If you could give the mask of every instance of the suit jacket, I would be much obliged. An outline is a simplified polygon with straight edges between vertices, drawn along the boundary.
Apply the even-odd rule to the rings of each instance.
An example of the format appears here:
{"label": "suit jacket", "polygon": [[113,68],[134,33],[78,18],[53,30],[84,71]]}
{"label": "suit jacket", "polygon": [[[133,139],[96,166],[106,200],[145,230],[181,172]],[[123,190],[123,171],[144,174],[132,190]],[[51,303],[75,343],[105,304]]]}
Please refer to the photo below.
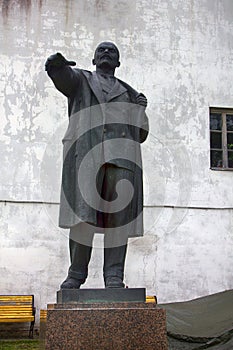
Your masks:
{"label": "suit jacket", "polygon": [[142,213],[143,203],[142,168],[140,144],[145,141],[148,133],[148,121],[144,107],[135,104],[138,93],[126,83],[117,79],[112,91],[108,94],[107,102],[104,98],[101,86],[96,73],[80,69],[73,69],[65,65],[63,68],[51,68],[48,72],[56,87],[60,91],[68,98],[69,125],[63,139],[63,165],[59,223],[59,227],[68,228],[82,222],[87,222],[97,226],[98,203],[99,199],[95,184],[96,174],[103,163],[111,163],[118,167],[134,172],[134,190],[137,194],[133,204],[132,217],[129,236],[139,236],[143,234],[143,226]]}

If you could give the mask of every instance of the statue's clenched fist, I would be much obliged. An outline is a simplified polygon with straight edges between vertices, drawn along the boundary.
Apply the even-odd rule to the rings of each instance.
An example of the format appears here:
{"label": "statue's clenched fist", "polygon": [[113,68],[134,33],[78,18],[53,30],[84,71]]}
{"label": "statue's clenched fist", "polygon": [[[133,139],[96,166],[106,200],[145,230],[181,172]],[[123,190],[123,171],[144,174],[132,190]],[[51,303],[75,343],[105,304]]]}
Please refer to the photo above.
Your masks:
{"label": "statue's clenched fist", "polygon": [[139,93],[136,97],[136,103],[144,107],[147,107],[147,99],[145,95],[141,93]]}

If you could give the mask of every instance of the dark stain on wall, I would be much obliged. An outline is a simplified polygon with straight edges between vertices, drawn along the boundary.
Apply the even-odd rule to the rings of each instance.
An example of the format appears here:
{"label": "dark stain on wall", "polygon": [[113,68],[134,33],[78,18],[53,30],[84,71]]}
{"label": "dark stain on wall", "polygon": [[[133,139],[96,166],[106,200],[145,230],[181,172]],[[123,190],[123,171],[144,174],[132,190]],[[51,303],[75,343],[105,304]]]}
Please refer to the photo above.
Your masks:
{"label": "dark stain on wall", "polygon": [[[27,15],[30,14],[32,3],[33,0],[0,0],[0,6],[2,14],[2,15],[5,19],[9,17],[11,14],[11,12],[16,10],[17,9],[21,10],[19,11],[24,11]],[[43,0],[38,0],[37,3],[40,9],[41,9]]]}
{"label": "dark stain on wall", "polygon": [[104,0],[95,0],[95,2],[97,10],[102,10],[103,11],[105,9],[106,5],[106,1]]}

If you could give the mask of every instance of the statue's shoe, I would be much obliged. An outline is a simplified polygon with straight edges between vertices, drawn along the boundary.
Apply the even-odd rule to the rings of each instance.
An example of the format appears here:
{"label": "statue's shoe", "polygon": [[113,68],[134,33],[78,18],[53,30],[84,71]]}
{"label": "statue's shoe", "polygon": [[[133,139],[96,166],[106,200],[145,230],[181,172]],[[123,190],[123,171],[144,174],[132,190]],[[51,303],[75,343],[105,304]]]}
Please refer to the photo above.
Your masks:
{"label": "statue's shoe", "polygon": [[71,277],[67,277],[65,281],[64,280],[60,287],[62,289],[79,289],[82,283],[82,281]]}
{"label": "statue's shoe", "polygon": [[115,277],[115,276],[113,277],[107,277],[105,281],[105,288],[124,288],[125,286],[121,278],[119,277]]}

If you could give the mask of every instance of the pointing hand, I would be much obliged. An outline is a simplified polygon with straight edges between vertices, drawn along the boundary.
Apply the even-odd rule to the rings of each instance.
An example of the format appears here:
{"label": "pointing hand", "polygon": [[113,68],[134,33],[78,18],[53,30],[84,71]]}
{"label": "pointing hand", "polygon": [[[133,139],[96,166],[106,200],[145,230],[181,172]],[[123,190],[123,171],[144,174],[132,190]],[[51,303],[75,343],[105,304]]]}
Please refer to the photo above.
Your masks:
{"label": "pointing hand", "polygon": [[76,64],[76,62],[72,61],[68,61],[61,53],[57,53],[48,57],[45,64],[45,70],[48,71],[50,67],[55,67],[60,68],[66,65],[73,66],[77,65]]}

